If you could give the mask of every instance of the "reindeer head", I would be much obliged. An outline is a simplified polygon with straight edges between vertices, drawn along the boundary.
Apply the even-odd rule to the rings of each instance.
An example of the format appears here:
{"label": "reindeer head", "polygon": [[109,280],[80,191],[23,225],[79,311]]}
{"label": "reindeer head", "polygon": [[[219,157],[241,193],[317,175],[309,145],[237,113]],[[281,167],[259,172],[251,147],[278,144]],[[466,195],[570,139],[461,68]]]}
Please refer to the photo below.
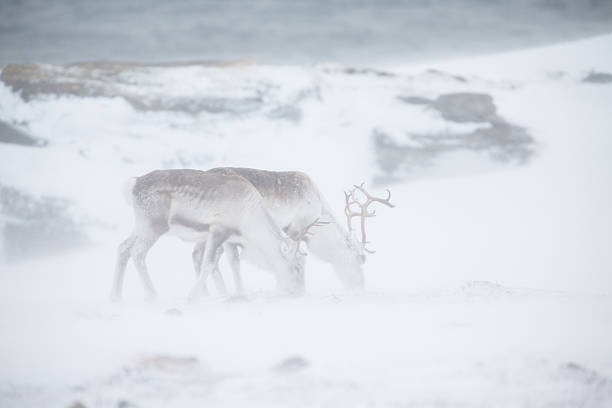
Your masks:
{"label": "reindeer head", "polygon": [[[379,202],[389,207],[395,207],[390,202],[390,191],[386,198],[378,198],[368,194],[363,184],[345,192],[346,207],[345,212],[347,219],[348,233],[334,219],[330,214],[323,214],[325,221],[318,218],[308,225],[299,233],[295,233],[292,237],[298,244],[303,241],[307,243],[309,249],[321,259],[331,263],[340,279],[346,288],[353,290],[361,290],[364,284],[363,267],[366,257],[366,253],[373,253],[373,251],[367,248],[368,241],[366,240],[365,219],[376,216],[376,212],[368,208],[374,202]],[[361,240],[357,237],[352,228],[351,219],[357,216],[361,217]]]}

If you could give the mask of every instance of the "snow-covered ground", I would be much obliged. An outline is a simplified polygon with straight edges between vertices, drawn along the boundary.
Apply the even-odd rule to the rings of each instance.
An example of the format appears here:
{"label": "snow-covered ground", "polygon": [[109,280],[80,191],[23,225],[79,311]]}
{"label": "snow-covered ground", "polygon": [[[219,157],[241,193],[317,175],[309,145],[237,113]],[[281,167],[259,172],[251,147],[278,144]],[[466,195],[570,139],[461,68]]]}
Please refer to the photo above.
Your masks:
{"label": "snow-covered ground", "polygon": [[[90,244],[76,250],[0,264],[0,406],[164,407],[169,406],[393,406],[606,407],[612,402],[612,83],[583,81],[592,73],[612,73],[612,34],[557,46],[425,65],[366,69],[328,65],[307,68],[251,65],[211,66],[96,66],[3,68],[0,87],[0,121],[47,145],[39,147],[0,143],[0,186],[35,200],[50,197],[66,199],[65,217],[87,233]],[[368,226],[375,253],[366,264],[367,291],[364,295],[344,294],[328,266],[309,258],[307,279],[308,293],[302,298],[286,298],[274,293],[270,274],[246,266],[244,272],[248,293],[246,301],[215,296],[197,305],[188,305],[185,297],[193,281],[189,245],[170,238],[162,239],[149,254],[150,271],[161,297],[154,305],[145,304],[136,274],[129,268],[123,305],[108,302],[116,244],[130,231],[131,214],[120,193],[121,180],[157,167],[211,167],[220,165],[303,170],[312,176],[338,214],[342,214],[342,189],[364,179],[376,192],[390,185],[396,209],[383,209]],[[2,214],[7,240],[26,216],[5,203]],[[5,242],[7,258],[16,249]]]}

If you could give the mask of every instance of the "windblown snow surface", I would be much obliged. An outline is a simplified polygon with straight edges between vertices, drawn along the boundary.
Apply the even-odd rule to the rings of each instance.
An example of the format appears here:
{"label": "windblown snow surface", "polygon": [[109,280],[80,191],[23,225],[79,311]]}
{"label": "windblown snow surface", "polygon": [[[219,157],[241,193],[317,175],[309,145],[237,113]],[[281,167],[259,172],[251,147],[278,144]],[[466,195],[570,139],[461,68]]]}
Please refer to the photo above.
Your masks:
{"label": "windblown snow surface", "polygon": [[[101,64],[5,66],[0,76],[0,183],[4,262],[0,266],[0,407],[194,407],[198,406],[301,407],[612,407],[612,82],[612,35],[556,46],[418,66],[390,66],[371,69],[331,65],[304,67],[243,64],[211,65],[139,65]],[[375,253],[367,258],[365,294],[345,294],[330,268],[314,259],[308,261],[306,296],[292,299],[276,294],[270,273],[243,266],[248,294],[244,300],[216,296],[188,305],[186,295],[194,281],[189,244],[163,237],[149,255],[149,269],[161,298],[147,305],[135,270],[128,269],[123,304],[108,302],[116,245],[131,231],[131,211],[120,194],[124,179],[157,168],[208,168],[220,165],[302,170],[311,175],[342,222],[343,189],[363,180],[376,194],[390,187],[396,209],[381,208],[367,226]]]}

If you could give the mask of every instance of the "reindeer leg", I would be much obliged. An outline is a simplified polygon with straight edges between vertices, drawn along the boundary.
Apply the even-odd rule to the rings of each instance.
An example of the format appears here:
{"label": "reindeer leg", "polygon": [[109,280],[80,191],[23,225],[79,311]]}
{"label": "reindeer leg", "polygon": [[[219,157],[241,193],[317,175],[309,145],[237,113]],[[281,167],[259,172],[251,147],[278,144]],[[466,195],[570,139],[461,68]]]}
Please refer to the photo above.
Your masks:
{"label": "reindeer leg", "polygon": [[160,236],[157,236],[153,238],[142,238],[138,237],[135,241],[131,249],[131,255],[137,270],[139,274],[146,293],[146,299],[149,301],[154,301],[157,295],[154,286],[148,273],[148,270],[146,264],[146,255],[150,249]]}
{"label": "reindeer leg", "polygon": [[227,295],[227,289],[223,278],[220,272],[219,267],[219,261],[224,251],[223,245],[219,245],[217,250],[214,269],[212,271],[212,275],[217,291],[223,296]]}
{"label": "reindeer leg", "polygon": [[118,250],[113,286],[111,292],[111,301],[120,301],[122,297],[122,290],[126,266],[131,256],[131,250],[136,238],[135,236],[131,236],[119,245]]}
{"label": "reindeer leg", "polygon": [[206,289],[206,280],[209,274],[213,271],[218,260],[218,249],[230,234],[228,232],[221,229],[210,230],[209,238],[206,242],[204,251],[203,260],[200,273],[196,282],[189,295],[190,301],[195,301]]}
{"label": "reindeer leg", "polygon": [[194,247],[192,254],[193,263],[196,279],[197,280],[200,274],[204,252],[206,244],[206,241],[202,241],[197,243]]}
{"label": "reindeer leg", "polygon": [[234,279],[235,291],[235,296],[244,296],[244,290],[243,285],[240,268],[240,260],[239,256],[238,245],[228,245],[230,259],[229,260],[231,269],[232,269]]}
{"label": "reindeer leg", "polygon": [[[215,267],[211,273],[217,290],[221,295],[226,295],[227,291],[226,286],[219,269],[218,264],[220,258],[223,253],[223,247],[224,246],[220,245],[217,251],[215,263]],[[196,279],[197,280],[199,276],[201,271],[203,258],[206,244],[206,241],[204,241],[196,244],[193,251],[192,256]],[[206,295],[207,293],[206,287],[205,285],[203,294]]]}

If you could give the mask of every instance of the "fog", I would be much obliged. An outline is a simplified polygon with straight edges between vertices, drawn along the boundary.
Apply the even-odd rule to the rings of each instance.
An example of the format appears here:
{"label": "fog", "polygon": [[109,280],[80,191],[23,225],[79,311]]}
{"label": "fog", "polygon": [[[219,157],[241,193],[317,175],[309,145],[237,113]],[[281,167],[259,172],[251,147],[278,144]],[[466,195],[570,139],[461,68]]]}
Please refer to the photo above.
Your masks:
{"label": "fog", "polygon": [[[0,6],[0,334],[0,407],[254,407],[608,407],[612,405],[612,148],[612,3],[608,1],[312,1],[296,2],[262,1],[179,2],[115,1],[1,1]],[[191,257],[194,246],[220,231],[228,234],[217,266],[228,290],[210,278],[217,252],[207,248],[197,274]],[[149,190],[135,186],[151,170],[206,169],[225,167],[218,178],[196,172],[200,184],[178,177],[146,178]],[[375,197],[390,197],[393,208],[377,202],[349,223],[345,215],[368,197],[354,189],[361,185]],[[232,167],[273,171],[250,179]],[[239,290],[234,253],[238,253],[244,292]],[[154,234],[183,231],[182,238]],[[128,260],[122,286],[115,283]],[[122,287],[122,299],[111,287]]]}

